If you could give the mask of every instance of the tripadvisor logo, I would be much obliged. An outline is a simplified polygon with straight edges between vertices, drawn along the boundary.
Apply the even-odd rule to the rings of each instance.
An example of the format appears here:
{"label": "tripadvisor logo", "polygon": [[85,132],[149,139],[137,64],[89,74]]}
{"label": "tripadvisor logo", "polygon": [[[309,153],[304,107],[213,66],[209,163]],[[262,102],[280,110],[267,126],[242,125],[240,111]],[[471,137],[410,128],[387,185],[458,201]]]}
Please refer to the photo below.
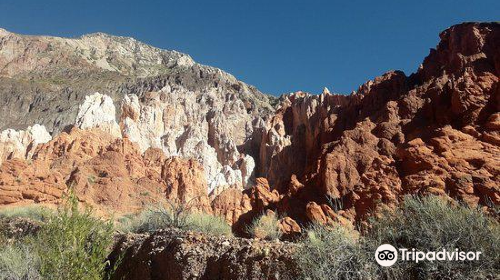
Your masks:
{"label": "tripadvisor logo", "polygon": [[378,247],[375,253],[375,258],[378,264],[385,267],[391,266],[397,261],[398,257],[398,253],[396,249],[396,248],[389,244],[383,244]]}
{"label": "tripadvisor logo", "polygon": [[386,267],[394,265],[398,259],[402,261],[412,261],[416,263],[423,261],[471,261],[478,260],[482,252],[471,252],[460,251],[457,249],[450,251],[444,249],[437,251],[431,251],[425,252],[414,249],[399,248],[399,250],[389,244],[383,244],[378,247],[375,253],[375,259],[379,265]]}

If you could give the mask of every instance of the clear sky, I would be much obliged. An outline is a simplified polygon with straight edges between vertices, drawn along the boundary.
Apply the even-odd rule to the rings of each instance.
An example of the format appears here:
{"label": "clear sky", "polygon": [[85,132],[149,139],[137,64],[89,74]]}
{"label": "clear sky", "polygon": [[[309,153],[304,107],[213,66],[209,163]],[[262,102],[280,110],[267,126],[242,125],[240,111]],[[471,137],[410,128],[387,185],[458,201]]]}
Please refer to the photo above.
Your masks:
{"label": "clear sky", "polygon": [[358,88],[362,83],[392,69],[404,70],[407,74],[414,72],[432,47],[437,46],[439,32],[454,24],[466,21],[500,21],[500,0],[466,1],[462,0],[408,1],[363,1],[249,0],[245,1],[231,0],[174,1],[88,0],[0,0],[0,27],[16,33],[29,34],[39,34],[72,37],[99,31],[124,36],[130,36],[160,48],[177,50],[191,55],[196,61],[224,69],[243,81],[256,86],[263,92],[277,94],[301,90],[318,93],[326,86],[333,92],[347,93]]}

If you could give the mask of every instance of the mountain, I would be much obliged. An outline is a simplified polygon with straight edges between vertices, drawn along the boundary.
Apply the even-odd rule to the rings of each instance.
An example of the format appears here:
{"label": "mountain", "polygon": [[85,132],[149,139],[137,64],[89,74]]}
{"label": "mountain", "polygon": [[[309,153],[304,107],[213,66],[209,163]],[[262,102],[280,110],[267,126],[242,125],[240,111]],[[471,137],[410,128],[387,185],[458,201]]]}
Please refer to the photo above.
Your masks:
{"label": "mountain", "polygon": [[299,92],[285,97],[281,105],[266,127],[271,128],[261,136],[259,175],[266,177],[273,189],[279,192],[265,207],[289,215],[303,223],[310,221],[333,224],[359,222],[387,207],[398,205],[404,195],[439,195],[451,200],[459,201],[494,212],[494,206],[500,203],[500,23],[465,23],[451,27],[440,34],[441,41],[436,49],[432,49],[417,72],[409,76],[399,71],[391,71],[362,85],[357,92],[349,96],[332,95],[326,92],[318,96]]}
{"label": "mountain", "polygon": [[183,90],[200,92],[214,89],[227,95],[234,95],[245,102],[245,107],[249,113],[256,114],[271,109],[269,103],[273,98],[261,93],[254,87],[244,84],[231,75],[219,69],[196,63],[190,56],[174,51],[162,50],[142,43],[132,38],[112,36],[102,33],[90,34],[74,39],[44,36],[17,35],[0,28],[0,130],[8,128],[23,129],[35,122],[45,126],[49,132],[60,132],[65,126],[73,123],[80,105],[87,95],[97,92],[111,96],[115,101],[119,101],[127,94],[135,94],[140,97],[145,93],[162,89],[166,86],[177,87]]}
{"label": "mountain", "polygon": [[[385,209],[397,206],[405,195],[438,195],[452,201],[459,201],[493,214],[500,200],[500,23],[462,23],[440,33],[441,42],[425,59],[417,72],[408,76],[400,71],[390,71],[364,84],[352,95],[338,95],[325,91],[319,95],[297,92],[274,100],[217,69],[196,64],[188,56],[149,47],[132,39],[99,34],[73,39],[21,36],[2,31],[2,102],[4,127],[31,126],[21,131],[5,130],[0,136],[0,154],[4,161],[0,168],[0,203],[6,205],[36,202],[58,203],[67,186],[72,186],[82,200],[102,210],[128,212],[164,196],[186,202],[197,197],[200,209],[223,216],[240,233],[252,219],[263,213],[286,215],[279,223],[293,232],[312,222],[353,227]],[[53,133],[49,136],[41,125],[46,125]],[[136,194],[150,192],[146,199]]]}
{"label": "mountain", "polygon": [[[194,157],[203,163],[211,191],[217,187],[231,185],[246,185],[251,174],[241,174],[240,169],[253,169],[253,159],[244,155],[251,153],[245,145],[245,141],[253,132],[254,121],[272,112],[273,97],[261,93],[256,88],[239,81],[231,75],[219,69],[198,64],[190,56],[174,51],[168,51],[149,46],[132,38],[118,37],[100,33],[86,35],[75,39],[41,36],[29,36],[14,34],[2,29],[0,33],[0,129],[5,129],[0,138],[5,143],[0,151],[0,160],[18,155],[24,156],[32,138],[47,139],[46,133],[38,126],[33,131],[32,124],[41,125],[54,136],[77,122],[84,128],[94,125],[93,121],[113,120],[117,118],[126,135],[139,144],[142,153],[149,147],[162,149],[168,156]],[[81,119],[89,114],[90,120]],[[94,114],[105,114],[101,118]],[[11,129],[22,129],[21,133]],[[117,125],[115,131],[121,134]]]}

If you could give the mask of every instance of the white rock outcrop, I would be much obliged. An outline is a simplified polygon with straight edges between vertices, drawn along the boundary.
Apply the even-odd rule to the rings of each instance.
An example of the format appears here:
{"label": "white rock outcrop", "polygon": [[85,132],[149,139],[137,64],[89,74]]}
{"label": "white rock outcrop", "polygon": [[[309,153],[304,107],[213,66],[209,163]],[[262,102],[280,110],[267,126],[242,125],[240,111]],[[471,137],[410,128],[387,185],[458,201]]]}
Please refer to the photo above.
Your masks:
{"label": "white rock outcrop", "polygon": [[[97,92],[87,96],[80,106],[74,125],[81,129],[99,129],[116,137],[126,137],[137,143],[143,152],[151,147],[162,149],[167,156],[177,156],[196,159],[202,164],[207,177],[209,193],[218,193],[227,188],[232,187],[242,189],[250,186],[256,164],[251,156],[238,150],[238,146],[244,146],[246,141],[253,131],[252,120],[255,117],[248,113],[242,100],[231,94],[215,88],[206,92],[196,92],[187,90],[183,87],[174,87],[166,86],[162,90],[145,94],[140,98],[133,94],[125,95],[121,103],[120,126],[116,120],[116,109],[111,97]],[[50,141],[51,137],[43,126],[36,125],[25,131],[5,130],[0,136],[0,160],[15,157],[26,157],[38,144]]]}
{"label": "white rock outcrop", "polygon": [[121,137],[120,128],[116,121],[116,109],[111,97],[96,92],[94,94],[86,96],[84,103],[79,106],[79,110],[75,122],[75,126],[81,129],[88,129],[97,128],[110,134],[116,137]]}
{"label": "white rock outcrop", "polygon": [[246,187],[255,167],[255,162],[251,156],[240,153],[237,146],[243,144],[252,131],[251,121],[253,117],[248,113],[242,100],[235,98],[234,94],[230,94],[214,88],[206,92],[200,92],[190,91],[182,87],[165,86],[161,91],[147,93],[139,100],[138,96],[131,94],[127,95],[122,101],[120,123],[122,129],[123,137],[127,137],[132,141],[137,142],[143,151],[150,147],[159,148],[163,150],[167,156],[178,156],[196,159],[202,163],[206,174],[210,193],[219,188],[233,187],[240,188]]}
{"label": "white rock outcrop", "polygon": [[18,158],[30,158],[38,144],[43,144],[49,142],[52,138],[44,126],[36,124],[24,130],[20,130],[8,129],[0,132],[0,165],[5,159]]}
{"label": "white rock outcrop", "polygon": [[244,182],[243,188],[247,188],[251,187],[252,181],[254,177],[254,171],[256,166],[255,161],[250,155],[244,155],[244,156],[241,160],[239,166],[242,178],[243,184]]}

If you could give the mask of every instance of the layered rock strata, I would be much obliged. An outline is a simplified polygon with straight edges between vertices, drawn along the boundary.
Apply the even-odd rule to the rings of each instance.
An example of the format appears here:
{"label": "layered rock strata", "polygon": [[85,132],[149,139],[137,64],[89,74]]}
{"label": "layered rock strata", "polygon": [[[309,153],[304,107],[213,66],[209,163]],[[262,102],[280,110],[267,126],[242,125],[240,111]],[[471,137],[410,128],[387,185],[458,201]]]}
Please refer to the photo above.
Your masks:
{"label": "layered rock strata", "polygon": [[[122,99],[99,94],[89,95],[80,107],[81,114],[75,114],[76,127],[61,134],[46,144],[35,146],[51,139],[44,133],[24,133],[5,132],[9,139],[20,139],[2,147],[4,162],[0,168],[0,204],[21,203],[25,201],[56,201],[69,185],[76,187],[83,200],[122,211],[137,209],[149,200],[137,199],[137,193],[158,191],[153,197],[185,200],[193,196],[200,197],[200,208],[224,217],[238,231],[260,214],[271,212],[283,217],[278,225],[289,234],[300,233],[301,227],[311,222],[351,227],[384,209],[396,206],[405,195],[439,195],[450,200],[461,201],[490,213],[500,204],[500,49],[500,23],[464,23],[450,28],[441,33],[441,42],[430,53],[416,73],[409,76],[399,71],[391,71],[366,83],[350,95],[337,95],[325,90],[320,96],[299,92],[281,97],[274,113],[270,114],[254,89],[239,82],[230,85],[228,76],[211,68],[210,73],[224,77],[223,86],[206,83],[206,73],[201,73],[189,83],[163,83],[139,94],[125,92]],[[25,136],[38,134],[44,137]]]}
{"label": "layered rock strata", "polygon": [[361,86],[358,91],[348,96],[333,95],[328,92],[315,96],[299,92],[283,97],[278,111],[266,124],[267,129],[258,131],[255,137],[261,140],[258,174],[267,177],[273,189],[278,190],[280,199],[272,204],[271,209],[277,209],[302,222],[313,221],[324,223],[354,223],[388,206],[394,206],[406,195],[434,194],[458,201],[463,201],[474,207],[479,205],[488,211],[500,204],[500,146],[498,141],[500,112],[500,23],[466,23],[449,28],[440,34],[441,41],[424,61],[417,73],[408,76],[398,71],[389,72]]}

